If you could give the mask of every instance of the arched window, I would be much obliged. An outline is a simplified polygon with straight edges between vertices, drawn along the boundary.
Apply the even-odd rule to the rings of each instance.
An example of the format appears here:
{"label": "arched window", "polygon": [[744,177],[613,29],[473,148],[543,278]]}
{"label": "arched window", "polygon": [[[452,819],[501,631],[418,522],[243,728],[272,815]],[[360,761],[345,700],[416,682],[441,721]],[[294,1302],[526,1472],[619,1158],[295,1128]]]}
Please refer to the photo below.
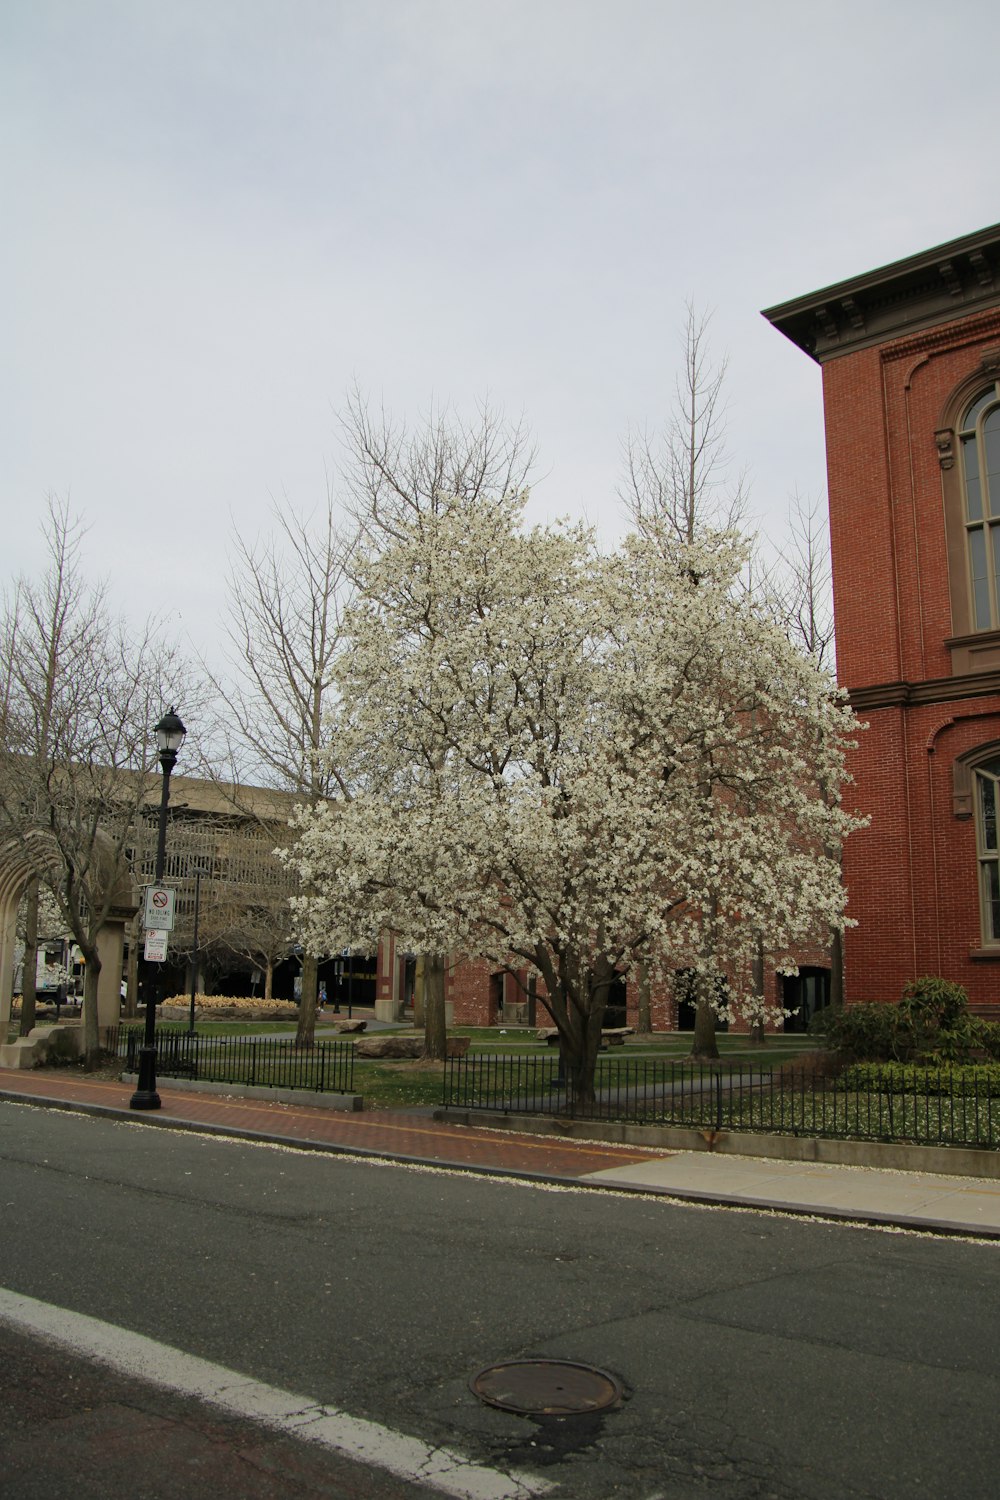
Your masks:
{"label": "arched window", "polygon": [[1000,755],[977,766],[974,770],[978,861],[983,944],[1000,944],[1000,848],[998,844],[998,813],[1000,809]]}
{"label": "arched window", "polygon": [[1000,628],[1000,381],[994,381],[975,395],[963,412],[958,430],[965,501],[965,521],[971,602],[972,628],[977,631]]}

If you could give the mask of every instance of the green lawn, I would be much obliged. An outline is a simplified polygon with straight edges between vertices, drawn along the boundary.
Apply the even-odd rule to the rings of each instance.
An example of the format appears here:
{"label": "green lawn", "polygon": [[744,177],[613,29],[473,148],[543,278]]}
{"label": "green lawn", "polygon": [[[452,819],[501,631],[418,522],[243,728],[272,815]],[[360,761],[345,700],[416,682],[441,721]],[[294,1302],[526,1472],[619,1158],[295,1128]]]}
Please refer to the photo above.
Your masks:
{"label": "green lawn", "polygon": [[[441,1105],[443,1092],[443,1069],[439,1066],[419,1067],[413,1062],[356,1059],[353,1091],[362,1094],[369,1109],[401,1109]],[[451,1035],[469,1036],[472,1056],[551,1059],[554,1065],[557,1051],[536,1037],[536,1028],[459,1028],[452,1028]],[[613,1047],[601,1055],[602,1068],[616,1075],[628,1065],[658,1058],[680,1061],[691,1053],[691,1033],[658,1033],[646,1038],[628,1037],[623,1047]],[[787,1059],[815,1046],[804,1036],[769,1036],[763,1047],[750,1047],[745,1036],[719,1034],[719,1051],[729,1061],[755,1067]],[[295,1021],[225,1021],[197,1021],[197,1035],[219,1037],[269,1035],[293,1037],[297,1028]],[[317,1039],[341,1039],[330,1023],[317,1026]],[[182,1033],[187,1029],[180,1020],[163,1023],[166,1032]],[[144,1017],[121,1023],[142,1030]],[[301,1075],[304,1083],[311,1072],[303,1057]],[[10,1040],[16,1038],[17,1022],[12,1023]],[[415,1031],[401,1034],[421,1035]]]}
{"label": "green lawn", "polygon": [[[196,1019],[195,1034],[203,1036],[216,1036],[270,1034],[294,1036],[298,1024],[294,1021],[249,1022],[231,1021],[200,1021]],[[166,1022],[158,1022],[158,1026],[168,1030],[185,1031],[187,1028],[184,1022],[171,1020]],[[144,1017],[138,1017],[133,1020],[122,1020],[122,1025],[142,1028],[144,1024]],[[323,1028],[317,1028],[317,1034],[323,1034]]]}
{"label": "green lawn", "polygon": [[[746,1035],[721,1033],[716,1036],[720,1055],[728,1060],[744,1059],[751,1063],[783,1061],[803,1053],[817,1050],[816,1039],[803,1034],[768,1034],[763,1045],[751,1045]],[[450,1034],[470,1037],[473,1054],[543,1056],[556,1050],[546,1042],[537,1040],[535,1029],[454,1028]],[[692,1032],[661,1033],[627,1037],[622,1047],[610,1046],[601,1057],[665,1057],[678,1060],[690,1055],[693,1039]]]}
{"label": "green lawn", "polygon": [[389,1062],[357,1059],[354,1068],[354,1092],[363,1095],[366,1109],[409,1109],[426,1106],[436,1107],[441,1105],[443,1093],[443,1066],[416,1067],[413,1063]]}

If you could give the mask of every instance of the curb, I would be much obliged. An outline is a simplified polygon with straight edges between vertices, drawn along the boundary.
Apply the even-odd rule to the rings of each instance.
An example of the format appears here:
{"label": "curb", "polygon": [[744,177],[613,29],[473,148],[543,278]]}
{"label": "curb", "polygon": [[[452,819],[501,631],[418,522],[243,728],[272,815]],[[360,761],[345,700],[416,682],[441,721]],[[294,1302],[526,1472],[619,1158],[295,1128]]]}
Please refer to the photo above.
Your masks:
{"label": "curb", "polygon": [[862,1167],[994,1180],[1000,1179],[1000,1150],[988,1148],[954,1147],[803,1136],[755,1134],[747,1132],[706,1132],[690,1126],[647,1126],[496,1111],[440,1107],[432,1113],[436,1121],[554,1138],[565,1141],[587,1140],[655,1149],[763,1158],[775,1160]]}
{"label": "curb", "polygon": [[0,1101],[52,1108],[120,1122],[276,1146],[301,1151],[356,1158],[524,1183],[651,1198],[667,1203],[763,1213],[870,1228],[879,1228],[993,1242],[1000,1242],[1000,1228],[868,1210],[853,1210],[739,1196],[714,1191],[685,1188],[662,1189],[643,1184],[596,1181],[592,1179],[410,1155],[376,1148],[317,1141],[267,1132],[160,1116],[153,1112],[134,1111],[78,1101],[0,1091]]}

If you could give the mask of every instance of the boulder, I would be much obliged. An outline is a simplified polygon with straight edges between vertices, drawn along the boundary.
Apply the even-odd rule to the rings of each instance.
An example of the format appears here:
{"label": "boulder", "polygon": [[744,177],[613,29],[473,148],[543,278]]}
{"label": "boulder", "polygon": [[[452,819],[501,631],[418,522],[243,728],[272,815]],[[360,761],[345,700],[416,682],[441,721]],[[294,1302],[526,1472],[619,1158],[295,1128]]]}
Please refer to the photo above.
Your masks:
{"label": "boulder", "polygon": [[419,1057],[423,1051],[423,1039],[390,1035],[388,1036],[366,1036],[358,1041],[355,1048],[355,1056],[362,1058],[411,1059]]}
{"label": "boulder", "polygon": [[[387,1036],[364,1036],[355,1044],[355,1056],[362,1058],[406,1059],[416,1059],[424,1054],[424,1042],[422,1037],[409,1037],[394,1035]],[[453,1037],[447,1039],[447,1053],[448,1057],[464,1055],[469,1050],[470,1041],[469,1037]]]}
{"label": "boulder", "polygon": [[366,1030],[367,1022],[365,1019],[350,1019],[343,1021],[339,1021],[335,1023],[335,1028],[337,1032],[342,1034],[355,1033],[361,1033]]}

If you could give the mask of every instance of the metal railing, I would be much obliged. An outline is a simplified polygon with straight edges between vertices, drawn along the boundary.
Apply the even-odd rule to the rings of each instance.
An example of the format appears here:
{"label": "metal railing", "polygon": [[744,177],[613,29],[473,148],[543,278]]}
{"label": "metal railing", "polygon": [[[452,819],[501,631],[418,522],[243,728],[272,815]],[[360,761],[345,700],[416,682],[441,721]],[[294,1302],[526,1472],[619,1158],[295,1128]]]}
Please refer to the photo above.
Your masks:
{"label": "metal railing", "polygon": [[[296,1046],[295,1040],[247,1035],[220,1036],[193,1034],[181,1028],[156,1027],[157,1075],[161,1076],[320,1092],[353,1092],[354,1045],[344,1041],[318,1041],[308,1048]],[[143,1044],[142,1026],[118,1026],[109,1033],[107,1047],[123,1061],[128,1071],[136,1071],[139,1050]]]}
{"label": "metal railing", "polygon": [[739,1131],[1000,1148],[1000,1093],[994,1069],[922,1070],[909,1082],[875,1070],[861,1080],[849,1070],[839,1077],[789,1067],[769,1069],[731,1065],[694,1065],[662,1059],[598,1059],[593,1100],[578,1097],[555,1057],[469,1056],[447,1059],[442,1102],[446,1108],[571,1116],[582,1119],[683,1126],[704,1130]]}

